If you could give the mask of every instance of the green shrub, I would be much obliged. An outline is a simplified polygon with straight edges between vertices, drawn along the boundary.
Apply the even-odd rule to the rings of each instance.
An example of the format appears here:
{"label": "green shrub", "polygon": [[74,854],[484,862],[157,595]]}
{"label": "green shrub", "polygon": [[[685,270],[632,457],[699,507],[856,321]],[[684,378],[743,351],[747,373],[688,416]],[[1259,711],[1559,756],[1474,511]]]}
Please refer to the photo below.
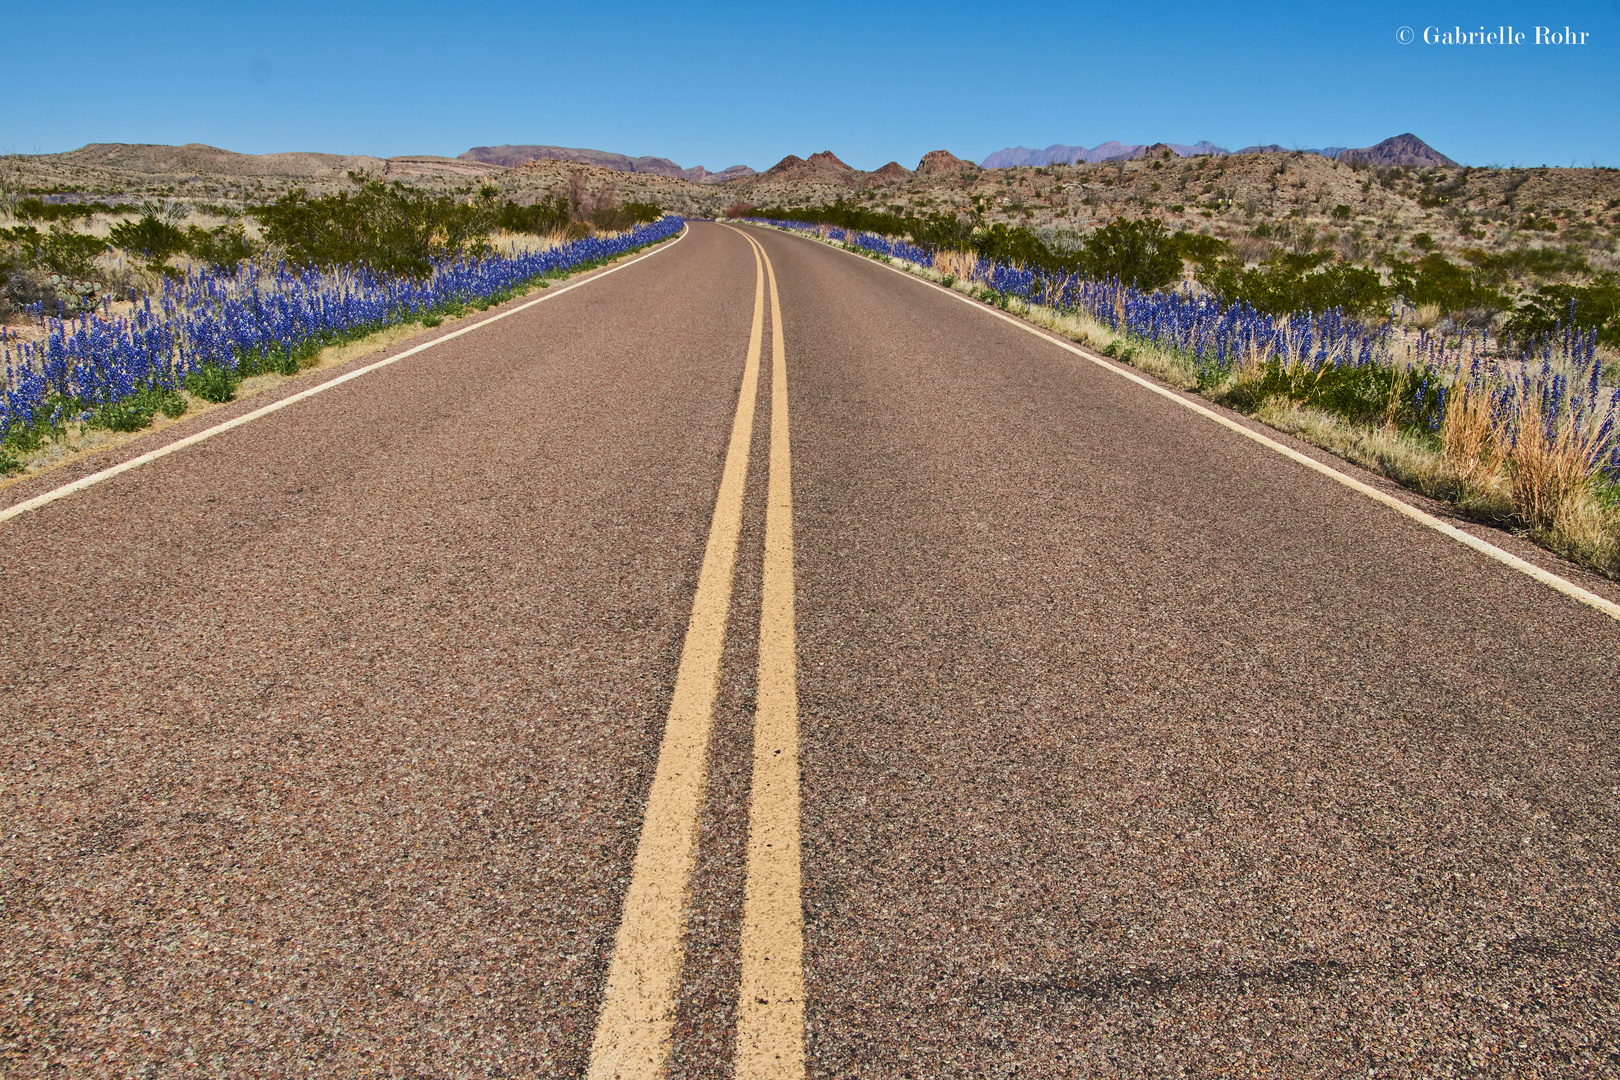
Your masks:
{"label": "green shrub", "polygon": [[571,220],[568,201],[564,196],[559,196],[553,201],[543,200],[533,204],[521,206],[508,200],[497,212],[496,222],[500,228],[510,232],[543,236],[566,232]]}
{"label": "green shrub", "polygon": [[77,281],[91,276],[93,260],[108,249],[107,242],[96,237],[76,233],[64,222],[56,222],[45,234],[32,225],[0,229],[0,242],[13,249],[20,260],[54,274]]}
{"label": "green shrub", "polygon": [[1342,262],[1323,266],[1332,256],[1321,252],[1307,254],[1287,254],[1255,268],[1247,268],[1234,259],[1221,260],[1200,270],[1199,280],[1225,303],[1244,301],[1265,314],[1281,316],[1300,311],[1324,311],[1341,307],[1351,318],[1367,318],[1381,311],[1392,295],[1375,270]]}
{"label": "green shrub", "polygon": [[133,222],[121,222],[110,230],[110,238],[112,245],[143,259],[153,266],[159,265],[172,256],[184,252],[187,247],[186,234],[176,227],[160,219],[150,212]]}
{"label": "green shrub", "polygon": [[1510,299],[1488,284],[1488,275],[1466,269],[1450,262],[1439,254],[1431,254],[1414,263],[1396,259],[1391,260],[1391,279],[1394,290],[1414,305],[1436,304],[1444,311],[1504,311],[1511,307]]}
{"label": "green shrub", "polygon": [[240,378],[234,370],[211,364],[200,367],[186,376],[185,383],[186,389],[201,399],[216,403],[224,403],[233,400]]}
{"label": "green shrub", "polygon": [[1590,271],[1590,265],[1586,257],[1577,249],[1562,250],[1549,247],[1522,247],[1507,251],[1491,253],[1479,248],[1464,249],[1460,254],[1475,270],[1475,279],[1501,289],[1515,278],[1530,277],[1547,278],[1564,275],[1583,274]]}
{"label": "green shrub", "polygon": [[90,277],[93,272],[92,261],[108,249],[107,242],[98,237],[73,232],[70,227],[63,223],[53,224],[51,231],[45,238],[41,248],[41,261],[51,272],[77,281]]}
{"label": "green shrub", "polygon": [[1190,238],[1184,241],[1171,236],[1157,219],[1128,220],[1120,218],[1088,235],[1083,244],[1080,259],[1081,268],[1089,275],[1098,279],[1115,278],[1142,291],[1157,291],[1179,280],[1181,276],[1183,246],[1192,242]]}
{"label": "green shrub", "polygon": [[367,174],[352,172],[349,177],[359,190],[314,198],[301,188],[284,195],[273,204],[252,211],[263,222],[266,241],[283,246],[289,261],[303,265],[325,266],[366,264],[373,270],[418,277],[428,275],[433,261],[487,250],[487,234],[497,226],[503,209],[494,202],[499,190],[486,184],[476,199],[466,200],[467,190],[436,195],[406,187],[397,181],[390,186]]}
{"label": "green shrub", "polygon": [[229,266],[254,257],[259,251],[259,247],[247,238],[244,227],[239,223],[227,223],[210,230],[195,225],[188,228],[185,234],[186,251],[200,261],[216,267]]}
{"label": "green shrub", "polygon": [[132,212],[135,208],[126,204],[110,205],[104,202],[76,203],[47,203],[38,196],[19,199],[12,213],[19,221],[68,222],[81,218],[87,219],[99,214],[114,214]]}
{"label": "green shrub", "polygon": [[147,427],[159,410],[173,419],[183,415],[188,405],[183,395],[174,390],[149,386],[132,395],[101,406],[91,412],[87,425],[92,428],[102,428],[120,432],[133,432]]}
{"label": "green shrub", "polygon": [[1520,340],[1551,332],[1561,325],[1571,325],[1583,331],[1597,330],[1599,343],[1620,347],[1620,281],[1609,275],[1587,286],[1563,284],[1542,286],[1521,305],[1507,325],[1506,330]]}

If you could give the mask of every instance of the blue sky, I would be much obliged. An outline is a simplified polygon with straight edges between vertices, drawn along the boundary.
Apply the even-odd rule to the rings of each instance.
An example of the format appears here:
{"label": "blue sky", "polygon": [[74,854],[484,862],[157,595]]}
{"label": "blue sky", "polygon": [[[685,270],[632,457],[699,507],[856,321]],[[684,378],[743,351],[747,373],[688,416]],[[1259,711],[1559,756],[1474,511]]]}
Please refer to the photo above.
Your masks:
{"label": "blue sky", "polygon": [[[518,3],[500,0],[462,7],[414,2],[149,4],[85,0],[70,9],[18,3],[3,11],[8,43],[0,70],[0,151],[54,152],[93,142],[207,143],[243,152],[310,150],[343,153],[453,155],[480,144],[545,143],[670,157],[682,165],[768,167],[783,156],[829,150],[868,170],[895,158],[908,167],[937,147],[976,160],[1003,146],[1211,140],[1221,145],[1362,146],[1408,130],[1465,164],[1620,165],[1620,0],[1461,4],[1443,0],[1338,5],[1009,3],[649,4]],[[1398,43],[1399,27],[1571,26],[1592,35],[1585,46],[1448,47]]]}

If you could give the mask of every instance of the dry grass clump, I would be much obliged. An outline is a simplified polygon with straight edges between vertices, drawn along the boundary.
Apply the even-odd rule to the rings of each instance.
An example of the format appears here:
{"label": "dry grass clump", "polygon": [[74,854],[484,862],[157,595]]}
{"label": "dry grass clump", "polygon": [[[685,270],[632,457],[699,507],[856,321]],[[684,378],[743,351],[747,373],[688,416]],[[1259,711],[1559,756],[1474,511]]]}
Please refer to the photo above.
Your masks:
{"label": "dry grass clump", "polygon": [[933,262],[933,268],[937,274],[963,280],[969,278],[976,268],[979,262],[977,254],[971,251],[945,250],[936,253]]}
{"label": "dry grass clump", "polygon": [[[1516,516],[1539,542],[1574,559],[1610,573],[1620,572],[1620,514],[1598,502],[1595,491],[1603,449],[1596,430],[1582,431],[1567,415],[1551,435],[1540,422],[1522,423],[1504,461],[1507,484]],[[1523,413],[1540,417],[1539,402],[1532,399],[1523,402]]]}
{"label": "dry grass clump", "polygon": [[1427,303],[1419,306],[1413,314],[1412,319],[1414,325],[1427,330],[1432,329],[1440,322],[1443,314],[1439,303]]}
{"label": "dry grass clump", "polygon": [[1455,482],[1454,501],[1466,511],[1503,517],[1510,495],[1504,486],[1503,468],[1506,444],[1493,412],[1493,404],[1489,394],[1460,388],[1448,400],[1440,432],[1441,455]]}
{"label": "dry grass clump", "polygon": [[561,234],[539,235],[499,230],[489,235],[488,239],[491,249],[502,256],[510,257],[545,252],[566,243],[570,240],[566,233]]}

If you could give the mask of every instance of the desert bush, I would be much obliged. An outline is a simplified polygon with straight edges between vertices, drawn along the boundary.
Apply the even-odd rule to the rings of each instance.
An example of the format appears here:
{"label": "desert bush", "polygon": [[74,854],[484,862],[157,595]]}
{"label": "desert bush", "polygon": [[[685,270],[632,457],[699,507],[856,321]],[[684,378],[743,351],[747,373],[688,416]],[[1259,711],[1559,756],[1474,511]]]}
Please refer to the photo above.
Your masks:
{"label": "desert bush", "polygon": [[109,237],[112,245],[126,251],[130,256],[142,259],[151,267],[158,268],[171,257],[187,250],[187,236],[181,229],[149,212],[132,222],[122,222],[112,227]]}
{"label": "desert bush", "polygon": [[358,190],[313,198],[301,187],[252,212],[263,223],[265,240],[282,248],[288,260],[298,265],[322,267],[366,265],[374,271],[424,278],[435,262],[485,251],[487,234],[500,225],[501,209],[495,202],[499,190],[487,184],[474,199],[466,199],[467,191],[433,194],[406,187],[398,181],[388,186],[371,175],[355,172],[348,175]]}
{"label": "desert bush", "polygon": [[1338,308],[1351,318],[1366,318],[1382,312],[1391,295],[1376,271],[1342,262],[1329,262],[1331,255],[1323,251],[1307,254],[1286,253],[1258,267],[1246,267],[1238,258],[1217,260],[1200,267],[1199,281],[1225,303],[1243,302],[1266,314],[1280,316],[1300,311],[1324,312]]}
{"label": "desert bush", "polygon": [[224,267],[255,257],[262,249],[259,245],[248,239],[243,225],[236,222],[228,222],[210,230],[194,225],[187,229],[184,237],[185,251],[201,263],[215,267]]}
{"label": "desert bush", "polygon": [[591,225],[600,231],[620,231],[657,220],[663,215],[662,209],[655,204],[636,202],[618,204],[610,195],[599,198],[595,207],[587,217]]}
{"label": "desert bush", "polygon": [[1415,262],[1391,259],[1391,285],[1394,291],[1415,306],[1436,304],[1446,312],[1480,311],[1495,312],[1508,310],[1512,305],[1507,297],[1488,283],[1488,278],[1478,271],[1471,271],[1448,261],[1442,254],[1430,254]]}
{"label": "desert bush", "polygon": [[538,236],[549,236],[567,233],[571,222],[568,200],[559,195],[555,200],[541,200],[532,204],[520,205],[509,200],[500,207],[496,215],[496,224],[507,231]]}
{"label": "desert bush", "polygon": [[1190,246],[1203,250],[1212,250],[1196,243],[1209,238],[1188,236],[1179,240],[1169,234],[1162,224],[1154,219],[1129,220],[1120,218],[1086,236],[1079,258],[1080,267],[1091,276],[1100,280],[1114,279],[1146,292],[1157,291],[1181,279],[1183,250]]}
{"label": "desert bush", "polygon": [[68,225],[59,222],[43,234],[34,226],[18,226],[8,229],[0,229],[0,239],[10,250],[12,263],[36,267],[46,272],[77,281],[89,277],[93,260],[107,249],[107,243],[99,238],[76,233]]}
{"label": "desert bush", "polygon": [[106,215],[134,212],[138,208],[125,204],[110,205],[104,202],[72,203],[48,203],[38,197],[26,197],[18,200],[13,210],[14,216],[20,221],[61,222],[70,223],[77,219],[89,219],[99,214]]}
{"label": "desert bush", "polygon": [[1563,284],[1543,286],[1525,299],[1506,326],[1507,331],[1522,340],[1554,333],[1564,326],[1571,326],[1584,331],[1596,331],[1596,341],[1607,346],[1620,346],[1620,279],[1611,274],[1584,286]]}

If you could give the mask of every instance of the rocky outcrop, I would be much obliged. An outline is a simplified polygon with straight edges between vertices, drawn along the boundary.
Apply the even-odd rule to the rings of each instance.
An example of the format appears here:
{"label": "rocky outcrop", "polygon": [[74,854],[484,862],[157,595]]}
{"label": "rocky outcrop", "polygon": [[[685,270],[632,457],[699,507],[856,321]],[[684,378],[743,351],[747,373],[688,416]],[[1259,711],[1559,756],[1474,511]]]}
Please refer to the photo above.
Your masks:
{"label": "rocky outcrop", "polygon": [[866,174],[866,178],[869,183],[902,183],[911,178],[913,173],[905,168],[895,161],[891,161],[878,169]]}
{"label": "rocky outcrop", "polygon": [[1090,148],[1055,144],[1039,150],[1019,146],[998,151],[986,157],[981,163],[984,168],[1003,168],[1021,166],[1047,166],[1055,164],[1095,163],[1136,159],[1168,148],[1178,157],[1204,156],[1226,156],[1228,151],[1204,139],[1192,145],[1164,143],[1146,144],[1125,144],[1111,140]]}
{"label": "rocky outcrop", "polygon": [[700,183],[715,184],[745,179],[758,175],[756,171],[747,165],[735,165],[718,172],[711,173],[699,166],[686,170],[686,178]]}
{"label": "rocky outcrop", "polygon": [[794,155],[788,155],[761,175],[763,179],[786,182],[801,181],[843,184],[849,186],[858,186],[860,174],[829,151],[812,154],[809,159],[802,159]]}
{"label": "rocky outcrop", "polygon": [[927,153],[923,156],[916,171],[922,175],[936,175],[965,172],[978,168],[971,162],[960,159],[946,150],[935,150]]}

